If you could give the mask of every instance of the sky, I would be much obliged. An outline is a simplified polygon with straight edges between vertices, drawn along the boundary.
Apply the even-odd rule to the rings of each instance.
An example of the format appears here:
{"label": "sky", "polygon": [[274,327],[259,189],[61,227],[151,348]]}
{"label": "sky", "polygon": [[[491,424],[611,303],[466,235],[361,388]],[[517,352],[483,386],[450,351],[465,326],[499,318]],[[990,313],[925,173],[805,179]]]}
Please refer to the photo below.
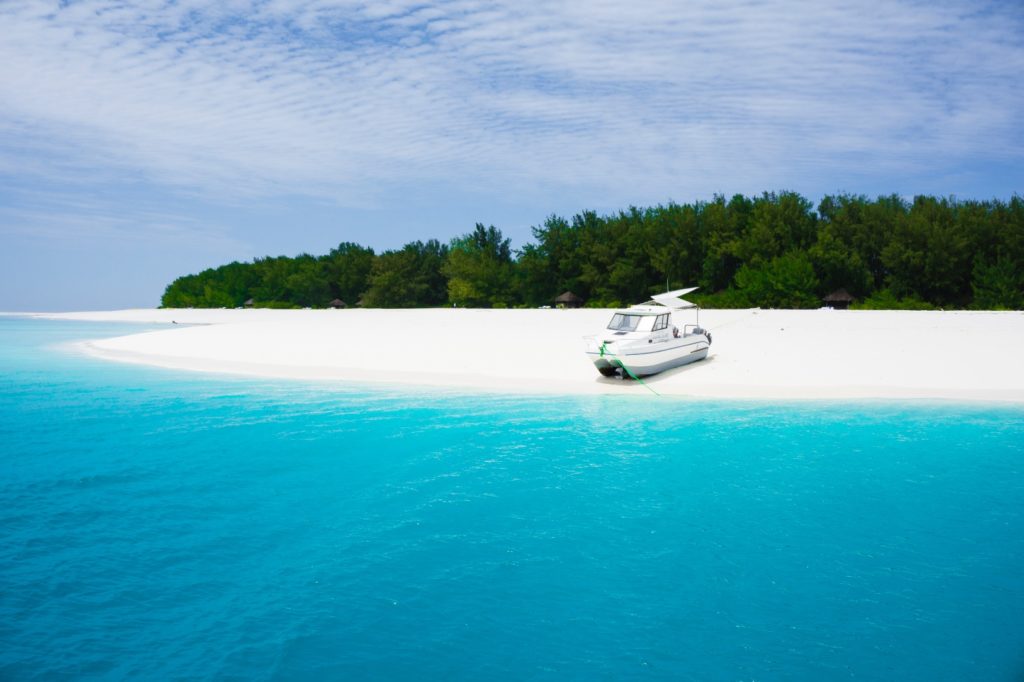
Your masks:
{"label": "sky", "polygon": [[0,3],[0,310],[73,310],[155,306],[173,278],[238,259],[325,252],[346,240],[385,250],[416,239],[451,239],[482,223],[499,227],[518,247],[547,216],[710,199],[712,195],[794,190],[815,201],[830,193],[925,195],[1004,200],[1024,190],[1024,2],[667,0],[534,2],[297,0],[6,0]]}

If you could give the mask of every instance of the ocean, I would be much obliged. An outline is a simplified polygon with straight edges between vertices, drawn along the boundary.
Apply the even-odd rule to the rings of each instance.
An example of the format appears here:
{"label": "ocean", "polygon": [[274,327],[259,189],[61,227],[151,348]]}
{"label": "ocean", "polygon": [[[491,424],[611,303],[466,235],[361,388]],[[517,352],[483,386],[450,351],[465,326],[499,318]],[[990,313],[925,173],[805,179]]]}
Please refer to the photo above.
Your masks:
{"label": "ocean", "polygon": [[215,376],[106,362],[69,350],[70,341],[141,331],[152,327],[0,318],[0,680],[652,679],[663,680],[1024,680],[1024,407],[890,402],[711,402],[654,397],[526,397]]}

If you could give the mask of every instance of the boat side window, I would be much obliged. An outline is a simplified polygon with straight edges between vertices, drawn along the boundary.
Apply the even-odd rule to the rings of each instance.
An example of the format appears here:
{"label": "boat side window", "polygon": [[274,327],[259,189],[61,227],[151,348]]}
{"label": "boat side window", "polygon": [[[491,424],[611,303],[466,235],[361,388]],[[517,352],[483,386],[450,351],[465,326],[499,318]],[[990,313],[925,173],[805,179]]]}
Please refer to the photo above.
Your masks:
{"label": "boat side window", "polygon": [[659,331],[668,328],[668,314],[658,315],[652,331]]}
{"label": "boat side window", "polygon": [[638,315],[631,315],[615,313],[607,328],[611,330],[622,331],[635,331],[642,317]]}

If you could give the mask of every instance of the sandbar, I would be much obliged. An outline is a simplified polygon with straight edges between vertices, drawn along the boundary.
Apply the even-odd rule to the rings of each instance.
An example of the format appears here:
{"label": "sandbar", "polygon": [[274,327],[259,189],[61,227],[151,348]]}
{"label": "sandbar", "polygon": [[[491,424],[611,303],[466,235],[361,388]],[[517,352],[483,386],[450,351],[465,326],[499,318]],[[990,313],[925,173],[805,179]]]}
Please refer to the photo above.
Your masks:
{"label": "sandbar", "polygon": [[184,370],[337,382],[402,384],[516,393],[651,395],[768,400],[817,399],[925,399],[1024,403],[1024,312],[785,310],[701,310],[699,323],[713,333],[713,342],[708,359],[644,379],[644,383],[600,376],[584,353],[583,336],[600,332],[612,314],[602,309],[483,310],[441,308],[405,310],[361,309],[329,310],[155,310],[38,314],[47,318],[168,324],[167,329],[86,342],[80,348],[100,358]]}

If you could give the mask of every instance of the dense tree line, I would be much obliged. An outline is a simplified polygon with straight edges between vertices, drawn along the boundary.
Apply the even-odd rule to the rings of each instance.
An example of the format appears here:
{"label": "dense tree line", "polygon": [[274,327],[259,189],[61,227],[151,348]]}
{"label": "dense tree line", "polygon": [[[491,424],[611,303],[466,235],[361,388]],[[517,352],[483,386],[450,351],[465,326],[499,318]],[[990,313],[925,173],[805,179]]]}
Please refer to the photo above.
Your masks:
{"label": "dense tree line", "polygon": [[641,301],[657,291],[689,285],[702,286],[698,301],[709,307],[819,307],[823,296],[843,287],[858,300],[854,307],[1017,309],[1024,307],[1024,199],[969,201],[922,196],[909,201],[894,195],[872,199],[856,195],[826,196],[817,207],[797,193],[779,192],[752,198],[715,196],[711,201],[629,209],[607,217],[588,210],[567,219],[553,215],[533,229],[533,241],[515,252],[499,229],[477,224],[474,231],[443,244],[433,239],[382,252],[345,242],[324,256],[266,257],[247,263],[236,262],[179,278],[168,286],[161,302],[166,307],[236,307],[251,299],[259,307],[326,307],[334,299],[368,307],[421,307],[446,305],[500,307],[549,305],[563,291],[573,291],[591,306],[616,306]]}

